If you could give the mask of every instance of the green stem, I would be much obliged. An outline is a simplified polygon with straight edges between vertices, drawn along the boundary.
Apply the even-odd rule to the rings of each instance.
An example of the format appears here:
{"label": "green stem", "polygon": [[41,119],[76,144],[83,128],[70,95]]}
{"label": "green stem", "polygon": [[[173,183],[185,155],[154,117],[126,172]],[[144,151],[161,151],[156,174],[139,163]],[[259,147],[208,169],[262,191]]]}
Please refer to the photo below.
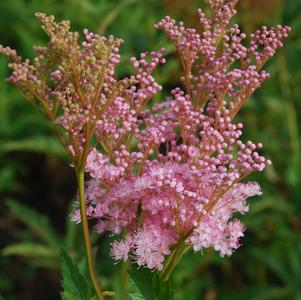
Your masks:
{"label": "green stem", "polygon": [[81,168],[76,170],[76,175],[79,192],[80,207],[81,221],[84,241],[87,261],[88,266],[88,270],[97,296],[98,300],[104,300],[104,297],[101,289],[97,279],[97,275],[95,270],[95,266],[93,258],[90,236],[88,223],[86,211],[85,194],[84,177],[84,172]]}
{"label": "green stem", "polygon": [[161,279],[164,281],[168,281],[172,272],[181,259],[191,248],[191,246],[190,245],[186,245],[184,241],[180,241],[178,245],[174,248],[171,254],[167,259],[164,265],[163,269],[160,274]]}
{"label": "green stem", "polygon": [[122,283],[121,287],[120,300],[124,300],[128,299],[127,294],[128,294],[129,286],[129,280],[128,276],[130,268],[130,262],[128,261],[124,262],[122,262],[122,264],[119,279]]}

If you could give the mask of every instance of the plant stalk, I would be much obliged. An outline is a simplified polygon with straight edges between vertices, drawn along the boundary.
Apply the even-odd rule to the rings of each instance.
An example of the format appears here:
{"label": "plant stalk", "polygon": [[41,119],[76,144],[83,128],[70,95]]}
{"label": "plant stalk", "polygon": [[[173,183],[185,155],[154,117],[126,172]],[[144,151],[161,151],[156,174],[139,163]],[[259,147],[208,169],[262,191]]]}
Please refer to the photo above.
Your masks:
{"label": "plant stalk", "polygon": [[164,265],[163,269],[160,274],[161,279],[166,282],[167,281],[168,281],[172,272],[179,262],[184,255],[189,251],[191,247],[190,245],[186,245],[184,241],[180,241],[178,245],[174,248],[171,254],[167,259],[165,264]]}
{"label": "plant stalk", "polygon": [[85,249],[88,267],[89,274],[91,278],[97,297],[98,300],[104,300],[104,297],[101,289],[97,279],[97,275],[95,269],[95,265],[92,252],[90,235],[87,217],[86,210],[85,196],[84,175],[84,171],[81,169],[77,170],[76,171],[77,184],[78,186],[79,192],[80,208],[81,220]]}

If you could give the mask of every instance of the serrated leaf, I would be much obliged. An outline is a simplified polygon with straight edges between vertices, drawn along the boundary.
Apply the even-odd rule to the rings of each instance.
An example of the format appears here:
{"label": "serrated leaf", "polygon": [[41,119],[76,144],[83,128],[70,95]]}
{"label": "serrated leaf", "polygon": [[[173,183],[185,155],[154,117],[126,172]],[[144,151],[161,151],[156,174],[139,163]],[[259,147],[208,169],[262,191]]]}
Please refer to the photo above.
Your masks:
{"label": "serrated leaf", "polygon": [[47,243],[52,246],[56,247],[62,243],[59,237],[53,229],[47,217],[32,209],[27,206],[15,201],[10,200],[7,203],[12,212],[26,225],[40,238]]}
{"label": "serrated leaf", "polygon": [[91,300],[91,289],[89,284],[84,277],[79,271],[77,267],[73,262],[71,258],[62,248],[60,257],[61,259],[62,279],[62,283],[64,290],[61,294],[63,300]]}
{"label": "serrated leaf", "polygon": [[130,289],[129,298],[132,300],[155,300],[157,299],[154,287],[153,276],[153,275],[149,270],[142,268],[137,270],[133,270],[129,273],[130,277]]}

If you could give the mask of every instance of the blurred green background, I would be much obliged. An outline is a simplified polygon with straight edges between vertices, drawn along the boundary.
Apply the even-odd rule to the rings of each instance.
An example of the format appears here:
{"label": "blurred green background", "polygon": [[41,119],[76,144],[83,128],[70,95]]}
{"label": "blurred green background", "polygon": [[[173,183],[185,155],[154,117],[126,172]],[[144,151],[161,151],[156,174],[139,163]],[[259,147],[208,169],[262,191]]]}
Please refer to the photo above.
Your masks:
{"label": "blurred green background", "polygon": [[[237,118],[245,123],[245,139],[264,142],[264,154],[273,160],[273,165],[263,173],[251,178],[260,182],[264,193],[262,197],[250,200],[250,213],[242,217],[248,228],[240,249],[229,258],[221,258],[210,250],[200,253],[187,255],[177,269],[173,277],[176,300],[269,300],[301,300],[301,152],[300,148],[301,92],[301,0],[240,0],[239,13],[235,19],[248,34],[260,25],[286,24],[294,28],[284,47],[265,67],[272,76],[248,102]],[[11,87],[4,82],[9,73],[5,59],[0,58],[0,215],[1,248],[0,265],[0,299],[13,300],[60,299],[59,245],[63,245],[80,265],[84,266],[79,226],[70,223],[68,217],[75,190],[73,171],[68,165],[63,150],[57,141],[49,124]],[[59,19],[69,19],[72,23],[72,29],[81,31],[84,27],[102,34],[113,34],[125,40],[119,72],[121,76],[131,73],[127,58],[146,50],[155,50],[165,46],[168,50],[167,63],[157,74],[158,81],[169,89],[177,85],[180,69],[174,51],[164,35],[153,28],[153,24],[167,14],[192,26],[197,24],[196,8],[205,4],[200,0],[11,0],[0,0],[0,43],[16,49],[24,57],[33,57],[32,45],[45,43],[46,38],[33,14],[38,11],[54,14]],[[119,280],[123,275],[122,264],[114,265],[108,255],[110,238],[94,236],[98,268],[103,285],[108,289],[115,289],[117,293],[116,299],[127,299],[121,295],[125,284]]]}

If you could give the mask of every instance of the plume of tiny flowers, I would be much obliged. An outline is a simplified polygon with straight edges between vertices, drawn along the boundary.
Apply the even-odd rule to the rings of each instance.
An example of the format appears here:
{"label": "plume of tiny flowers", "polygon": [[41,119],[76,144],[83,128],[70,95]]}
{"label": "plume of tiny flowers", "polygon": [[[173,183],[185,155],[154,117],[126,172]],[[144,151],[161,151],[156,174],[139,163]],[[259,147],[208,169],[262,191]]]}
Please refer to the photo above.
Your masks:
{"label": "plume of tiny flowers", "polygon": [[[119,48],[124,41],[112,36],[104,37],[84,29],[82,41],[77,32],[70,32],[70,21],[55,22],[54,16],[47,16],[42,13],[36,13],[37,18],[41,21],[43,29],[49,37],[49,43],[44,47],[37,46],[33,49],[38,53],[32,63],[27,59],[23,60],[18,56],[15,50],[0,45],[0,53],[6,56],[10,61],[9,66],[12,70],[12,74],[7,80],[17,88],[33,106],[52,122],[60,139],[71,159],[72,164],[77,168],[84,168],[92,141],[95,137],[104,147],[113,147],[125,136],[130,134],[136,130],[136,110],[140,112],[147,103],[162,87],[156,82],[152,74],[158,65],[164,62],[163,51],[147,53],[143,53],[140,60],[131,59],[136,71],[129,78],[119,79],[114,69],[120,60]],[[146,61],[150,56],[150,62]]]}
{"label": "plume of tiny flowers", "polygon": [[[90,173],[91,178],[87,183],[87,203],[89,217],[97,220],[96,230],[101,233],[107,231],[115,235],[121,235],[120,239],[112,243],[111,255],[117,261],[131,259],[141,266],[162,271],[166,258],[182,242],[199,252],[203,248],[213,247],[221,256],[229,255],[240,246],[240,239],[244,234],[245,227],[239,220],[232,218],[235,212],[243,214],[248,211],[247,198],[262,194],[257,182],[241,182],[251,173],[262,171],[272,163],[261,155],[262,144],[241,140],[243,123],[234,124],[233,119],[247,99],[268,77],[268,73],[260,69],[282,44],[282,40],[287,37],[290,27],[278,25],[269,29],[263,27],[249,37],[250,44],[245,43],[246,35],[240,31],[238,25],[229,25],[232,17],[236,14],[235,7],[237,0],[207,0],[212,16],[207,16],[202,10],[198,11],[201,29],[185,28],[183,21],[178,24],[168,16],[154,26],[166,32],[175,46],[183,69],[183,81],[185,89],[175,88],[167,99],[149,109],[141,109],[140,105],[151,98],[161,88],[148,73],[159,61],[166,62],[162,59],[163,51],[158,54],[151,54],[150,61],[146,61],[144,53],[140,59],[132,58],[132,63],[137,72],[136,79],[139,84],[129,90],[126,95],[132,99],[132,107],[126,109],[136,117],[131,119],[131,127],[126,135],[117,135],[107,140],[108,134],[102,131],[105,143],[101,153],[95,148],[89,153],[86,171]],[[76,208],[73,213],[73,220],[78,220]],[[129,147],[132,141],[136,142],[134,148]]]}
{"label": "plume of tiny flowers", "polygon": [[[210,16],[199,10],[200,29],[186,28],[183,22],[178,23],[169,17],[165,17],[155,27],[164,31],[173,42],[183,69],[183,87],[176,87],[164,101],[147,108],[147,104],[162,89],[152,74],[159,64],[165,64],[164,49],[154,52],[146,52],[130,60],[135,70],[131,77],[119,80],[114,70],[120,59],[119,50],[122,40],[111,37],[105,38],[84,29],[84,41],[79,45],[79,35],[69,31],[69,22],[56,23],[53,17],[37,14],[50,38],[48,47],[36,47],[38,55],[32,64],[27,60],[23,61],[14,50],[0,46],[0,52],[10,59],[13,72],[9,79],[32,104],[52,121],[76,168],[84,168],[91,178],[86,183],[86,212],[88,217],[96,221],[96,229],[99,233],[108,232],[120,238],[112,243],[111,254],[116,261],[131,259],[139,265],[164,272],[166,257],[173,254],[179,245],[183,243],[197,251],[211,246],[222,255],[229,255],[239,247],[245,228],[239,220],[233,218],[234,212],[243,213],[248,211],[247,198],[262,194],[257,182],[241,182],[251,173],[263,171],[271,162],[260,155],[262,144],[241,140],[243,123],[234,123],[233,119],[251,94],[269,77],[268,73],[261,70],[267,60],[279,49],[291,28],[285,26],[263,27],[248,38],[250,44],[237,25],[230,25],[230,20],[235,14],[236,0],[206,0],[211,12]],[[70,217],[76,222],[81,222],[81,215],[77,206]]]}

